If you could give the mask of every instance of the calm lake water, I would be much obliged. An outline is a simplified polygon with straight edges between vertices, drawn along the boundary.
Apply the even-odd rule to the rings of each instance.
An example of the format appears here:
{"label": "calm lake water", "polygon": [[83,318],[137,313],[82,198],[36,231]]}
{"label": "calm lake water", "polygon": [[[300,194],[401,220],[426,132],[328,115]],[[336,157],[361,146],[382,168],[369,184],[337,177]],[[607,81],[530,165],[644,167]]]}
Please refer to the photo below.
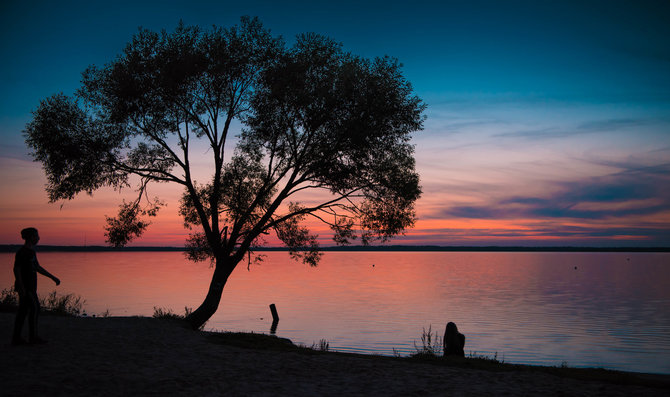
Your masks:
{"label": "calm lake water", "polygon": [[[272,319],[268,305],[275,302],[280,316],[277,335],[310,346],[326,338],[331,350],[351,352],[406,355],[415,351],[414,342],[421,346],[421,331],[428,327],[442,335],[447,321],[454,321],[466,336],[465,352],[496,357],[510,363],[596,367],[654,373],[670,373],[670,253],[501,253],[459,252],[327,252],[317,269],[291,261],[286,252],[269,252],[263,265],[240,265],[232,275],[225,289],[219,310],[207,324],[206,329],[269,333]],[[180,252],[68,253],[37,253],[41,264],[63,280],[58,292],[79,294],[86,300],[85,309],[88,314],[100,314],[107,310],[114,316],[151,315],[155,305],[182,313],[184,306],[197,307],[206,293],[212,270],[208,264],[188,262]],[[14,254],[1,254],[0,288],[7,288],[13,283],[12,266]],[[49,280],[40,276],[37,284],[41,295],[56,288]]]}

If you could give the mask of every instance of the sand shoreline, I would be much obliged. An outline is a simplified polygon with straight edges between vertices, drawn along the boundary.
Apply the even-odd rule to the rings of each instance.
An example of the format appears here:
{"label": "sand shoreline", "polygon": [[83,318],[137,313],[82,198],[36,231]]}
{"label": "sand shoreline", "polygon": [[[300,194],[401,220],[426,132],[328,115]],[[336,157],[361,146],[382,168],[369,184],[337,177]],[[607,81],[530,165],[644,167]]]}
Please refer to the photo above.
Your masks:
{"label": "sand shoreline", "polygon": [[0,374],[0,394],[5,395],[169,395],[288,395],[296,396],[341,395],[589,395],[615,396],[638,395],[667,395],[670,376],[660,376],[664,387],[625,385],[598,380],[583,380],[561,377],[539,371],[490,371],[347,354],[307,354],[295,352],[243,348],[212,342],[211,334],[204,332],[195,332],[168,321],[139,317],[82,318],[44,315],[40,318],[40,334],[50,342],[46,345],[13,347],[9,344],[14,315],[10,313],[0,313]]}

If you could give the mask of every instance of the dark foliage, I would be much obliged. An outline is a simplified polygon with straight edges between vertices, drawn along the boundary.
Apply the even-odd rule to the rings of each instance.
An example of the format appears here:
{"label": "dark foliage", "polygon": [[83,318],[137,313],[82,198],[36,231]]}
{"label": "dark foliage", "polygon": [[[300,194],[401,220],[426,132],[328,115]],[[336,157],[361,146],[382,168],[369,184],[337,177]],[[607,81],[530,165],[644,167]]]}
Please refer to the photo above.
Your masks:
{"label": "dark foliage", "polygon": [[[118,216],[107,218],[106,236],[110,244],[121,246],[142,235],[149,224],[145,217],[155,216],[162,202],[148,199],[147,188],[150,182],[174,182],[185,188],[180,207],[185,226],[193,232],[187,243],[189,259],[212,260],[221,271],[215,273],[210,295],[215,296],[235,266],[264,241],[263,236],[272,232],[288,247],[293,257],[315,266],[320,259],[317,238],[304,225],[307,219],[316,219],[332,227],[337,244],[347,244],[359,238],[363,244],[396,236],[415,223],[414,203],[421,194],[409,134],[422,128],[424,106],[401,73],[401,65],[393,58],[364,59],[344,52],[338,43],[317,34],[300,34],[292,48],[263,28],[258,19],[245,17],[238,27],[203,29],[179,25],[173,33],[140,30],[117,58],[102,67],[90,66],[83,74],[82,85],[73,99],[59,94],[42,101],[24,132],[35,159],[43,164],[48,180],[47,190],[51,200],[71,199],[81,192],[91,193],[102,186],[124,187],[137,185],[137,199],[121,205]],[[193,180],[192,165],[194,140],[201,139],[208,145],[213,171],[207,183]],[[244,127],[232,156],[224,156],[232,121],[239,120]],[[299,201],[300,192],[323,191],[330,196],[319,203]]]}

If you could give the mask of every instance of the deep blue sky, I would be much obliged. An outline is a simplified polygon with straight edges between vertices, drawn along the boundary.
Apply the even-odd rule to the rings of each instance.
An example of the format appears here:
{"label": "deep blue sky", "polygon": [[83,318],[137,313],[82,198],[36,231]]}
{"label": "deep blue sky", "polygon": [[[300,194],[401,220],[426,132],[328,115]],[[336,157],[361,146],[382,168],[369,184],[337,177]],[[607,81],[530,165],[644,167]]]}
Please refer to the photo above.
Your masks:
{"label": "deep blue sky", "polygon": [[[423,241],[442,245],[466,243],[535,244],[538,239],[555,244],[610,245],[670,245],[670,6],[670,1],[359,1],[320,2],[228,1],[83,2],[3,1],[0,6],[0,137],[3,142],[0,155],[4,186],[14,184],[9,175],[29,164],[21,132],[40,99],[61,91],[70,95],[78,86],[81,72],[90,64],[103,64],[119,53],[139,27],[173,30],[179,20],[204,27],[236,24],[242,15],[259,16],[266,27],[290,40],[299,32],[314,31],[341,41],[346,49],[363,56],[390,55],[399,58],[418,95],[428,103],[426,130],[416,136],[418,165],[425,193],[419,206],[420,224],[406,239],[407,243]],[[16,202],[5,199],[0,208],[5,213],[15,211]]]}
{"label": "deep blue sky", "polygon": [[670,98],[670,38],[670,2],[566,1],[426,1],[404,2],[383,1],[295,2],[254,1],[244,2],[121,1],[109,2],[86,1],[3,1],[1,7],[1,50],[5,60],[0,67],[3,89],[2,112],[11,116],[30,108],[45,92],[66,90],[77,84],[81,70],[88,65],[104,63],[119,52],[140,26],[156,30],[173,29],[179,20],[203,26],[235,24],[241,15],[259,16],[268,28],[290,40],[295,34],[306,31],[322,33],[342,42],[353,52],[368,56],[388,54],[399,58],[406,66],[407,75],[425,98],[458,99],[462,96],[513,95],[527,98],[593,102],[628,101],[667,102]]}

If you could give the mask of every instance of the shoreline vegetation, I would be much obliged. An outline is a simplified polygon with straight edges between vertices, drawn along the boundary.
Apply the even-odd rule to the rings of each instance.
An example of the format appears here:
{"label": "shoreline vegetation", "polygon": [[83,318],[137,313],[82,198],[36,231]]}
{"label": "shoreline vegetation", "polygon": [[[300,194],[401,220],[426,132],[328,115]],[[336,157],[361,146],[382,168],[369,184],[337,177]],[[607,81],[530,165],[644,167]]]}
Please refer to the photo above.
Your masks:
{"label": "shoreline vegetation", "polygon": [[[527,246],[431,246],[389,245],[387,246],[334,246],[320,247],[320,251],[327,252],[433,252],[623,252],[627,253],[646,252],[652,253],[657,252],[670,252],[670,247],[588,247],[566,246],[539,246],[535,247]],[[69,246],[39,245],[39,252],[132,252],[155,251],[186,251],[186,247],[162,246],[129,246],[123,247],[101,246]],[[0,253],[14,253],[22,246],[18,244],[0,245]],[[290,251],[285,247],[258,247],[254,251]]]}
{"label": "shoreline vegetation", "polygon": [[443,357],[419,354],[408,357],[398,357],[332,352],[323,340],[308,347],[295,345],[290,340],[266,334],[196,331],[190,330],[176,316],[148,317],[93,317],[61,316],[45,313],[40,316],[40,332],[50,342],[46,345],[12,347],[9,343],[14,313],[1,312],[0,323],[5,343],[0,343],[2,362],[0,380],[7,395],[40,393],[46,395],[142,395],[167,393],[171,395],[344,395],[500,395],[600,395],[615,396],[638,395],[666,395],[670,389],[670,375],[644,374],[592,368],[548,367],[502,363],[494,358],[478,357]]}

